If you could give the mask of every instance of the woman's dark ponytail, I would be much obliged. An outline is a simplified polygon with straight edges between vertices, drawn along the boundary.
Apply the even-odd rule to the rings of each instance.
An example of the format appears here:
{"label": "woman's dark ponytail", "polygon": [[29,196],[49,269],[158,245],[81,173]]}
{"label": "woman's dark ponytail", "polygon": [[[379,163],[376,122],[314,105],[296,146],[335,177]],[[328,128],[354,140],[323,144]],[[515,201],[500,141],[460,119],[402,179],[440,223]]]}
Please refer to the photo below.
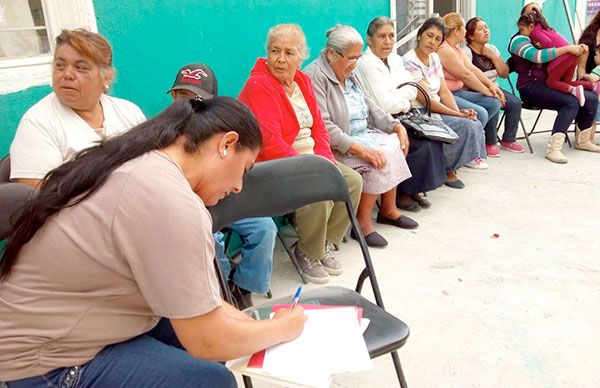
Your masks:
{"label": "woman's dark ponytail", "polygon": [[171,144],[180,136],[185,136],[184,148],[188,152],[194,152],[206,140],[216,134],[223,132],[234,131],[239,134],[239,146],[258,150],[262,141],[259,127],[251,111],[243,103],[228,97],[217,97],[209,100],[184,99],[176,101],[154,118],[138,125],[124,134],[104,140],[97,145],[79,152],[70,160],[48,173],[43,181],[38,195],[26,203],[15,223],[16,227],[6,246],[0,267],[0,277],[6,276],[14,263],[22,246],[28,242],[45,223],[49,217],[66,207],[74,206],[87,198],[103,185],[113,171],[126,162],[153,150],[163,148]]}

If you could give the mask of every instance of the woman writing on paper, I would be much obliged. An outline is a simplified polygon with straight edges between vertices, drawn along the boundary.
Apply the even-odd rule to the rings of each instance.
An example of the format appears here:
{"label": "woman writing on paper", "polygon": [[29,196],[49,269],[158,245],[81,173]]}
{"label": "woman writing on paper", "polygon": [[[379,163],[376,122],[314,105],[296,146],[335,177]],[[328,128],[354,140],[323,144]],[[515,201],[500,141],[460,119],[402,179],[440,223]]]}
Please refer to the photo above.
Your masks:
{"label": "woman writing on paper", "polygon": [[206,208],[230,193],[242,190],[242,175],[252,167],[261,144],[260,132],[254,116],[244,105],[230,98],[216,97],[206,101],[184,99],[176,102],[154,118],[82,152],[49,173],[42,182],[39,194],[25,206],[2,257],[0,294],[0,386],[36,387],[41,386],[73,386],[236,387],[234,376],[218,362],[237,358],[300,336],[304,325],[303,310],[300,306],[278,313],[273,320],[255,321],[222,300],[213,264],[215,255],[211,218]]}

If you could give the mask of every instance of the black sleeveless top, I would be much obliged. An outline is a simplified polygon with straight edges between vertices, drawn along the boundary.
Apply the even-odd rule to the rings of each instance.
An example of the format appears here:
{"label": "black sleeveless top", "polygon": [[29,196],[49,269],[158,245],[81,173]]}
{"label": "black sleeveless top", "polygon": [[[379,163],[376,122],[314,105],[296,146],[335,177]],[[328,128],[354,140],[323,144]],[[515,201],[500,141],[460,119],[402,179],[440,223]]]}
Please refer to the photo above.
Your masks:
{"label": "black sleeveless top", "polygon": [[467,46],[470,50],[472,54],[472,61],[473,65],[479,69],[484,73],[491,70],[495,70],[495,67],[491,59],[474,51],[471,47],[467,45]]}

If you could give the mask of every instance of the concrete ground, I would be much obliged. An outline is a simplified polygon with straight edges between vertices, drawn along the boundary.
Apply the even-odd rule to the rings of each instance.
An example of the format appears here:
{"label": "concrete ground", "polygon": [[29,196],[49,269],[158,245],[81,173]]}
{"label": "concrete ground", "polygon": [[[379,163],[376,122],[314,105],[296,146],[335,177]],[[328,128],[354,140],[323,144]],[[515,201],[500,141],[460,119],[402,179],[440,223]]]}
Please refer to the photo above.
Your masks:
{"label": "concrete ground", "polygon": [[[515,154],[503,151],[501,158],[489,159],[490,168],[484,172],[461,168],[458,176],[467,186],[461,190],[442,187],[428,194],[433,207],[409,215],[421,223],[416,231],[401,230],[388,225],[377,225],[377,230],[390,242],[386,249],[370,249],[387,309],[409,325],[411,333],[407,343],[399,352],[408,385],[414,387],[600,387],[600,155],[562,147],[570,162],[565,165],[553,164],[543,158],[549,134],[538,134],[531,137],[534,153]],[[334,379],[333,387],[398,387],[390,356],[376,358],[373,371],[339,376]],[[276,297],[293,293],[300,283],[300,279],[282,248],[278,246],[275,254],[272,290]],[[330,283],[353,288],[362,263],[358,244],[351,239],[336,255],[345,268],[345,274],[332,278]],[[545,112],[539,128],[550,129],[555,113]],[[255,387],[272,387],[255,379]],[[254,296],[255,304],[263,301],[262,296]],[[528,124],[532,123],[531,115],[525,114]]]}

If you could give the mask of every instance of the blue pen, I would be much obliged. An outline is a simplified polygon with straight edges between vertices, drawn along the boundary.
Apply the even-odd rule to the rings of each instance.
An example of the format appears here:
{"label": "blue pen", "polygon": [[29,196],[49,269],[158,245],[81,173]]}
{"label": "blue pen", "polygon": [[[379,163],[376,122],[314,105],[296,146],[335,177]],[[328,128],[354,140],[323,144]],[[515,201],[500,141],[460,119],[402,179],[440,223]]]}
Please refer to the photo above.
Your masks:
{"label": "blue pen", "polygon": [[300,286],[297,290],[293,299],[293,301],[291,306],[292,310],[297,304],[299,300],[300,295],[302,291],[302,287]]}

